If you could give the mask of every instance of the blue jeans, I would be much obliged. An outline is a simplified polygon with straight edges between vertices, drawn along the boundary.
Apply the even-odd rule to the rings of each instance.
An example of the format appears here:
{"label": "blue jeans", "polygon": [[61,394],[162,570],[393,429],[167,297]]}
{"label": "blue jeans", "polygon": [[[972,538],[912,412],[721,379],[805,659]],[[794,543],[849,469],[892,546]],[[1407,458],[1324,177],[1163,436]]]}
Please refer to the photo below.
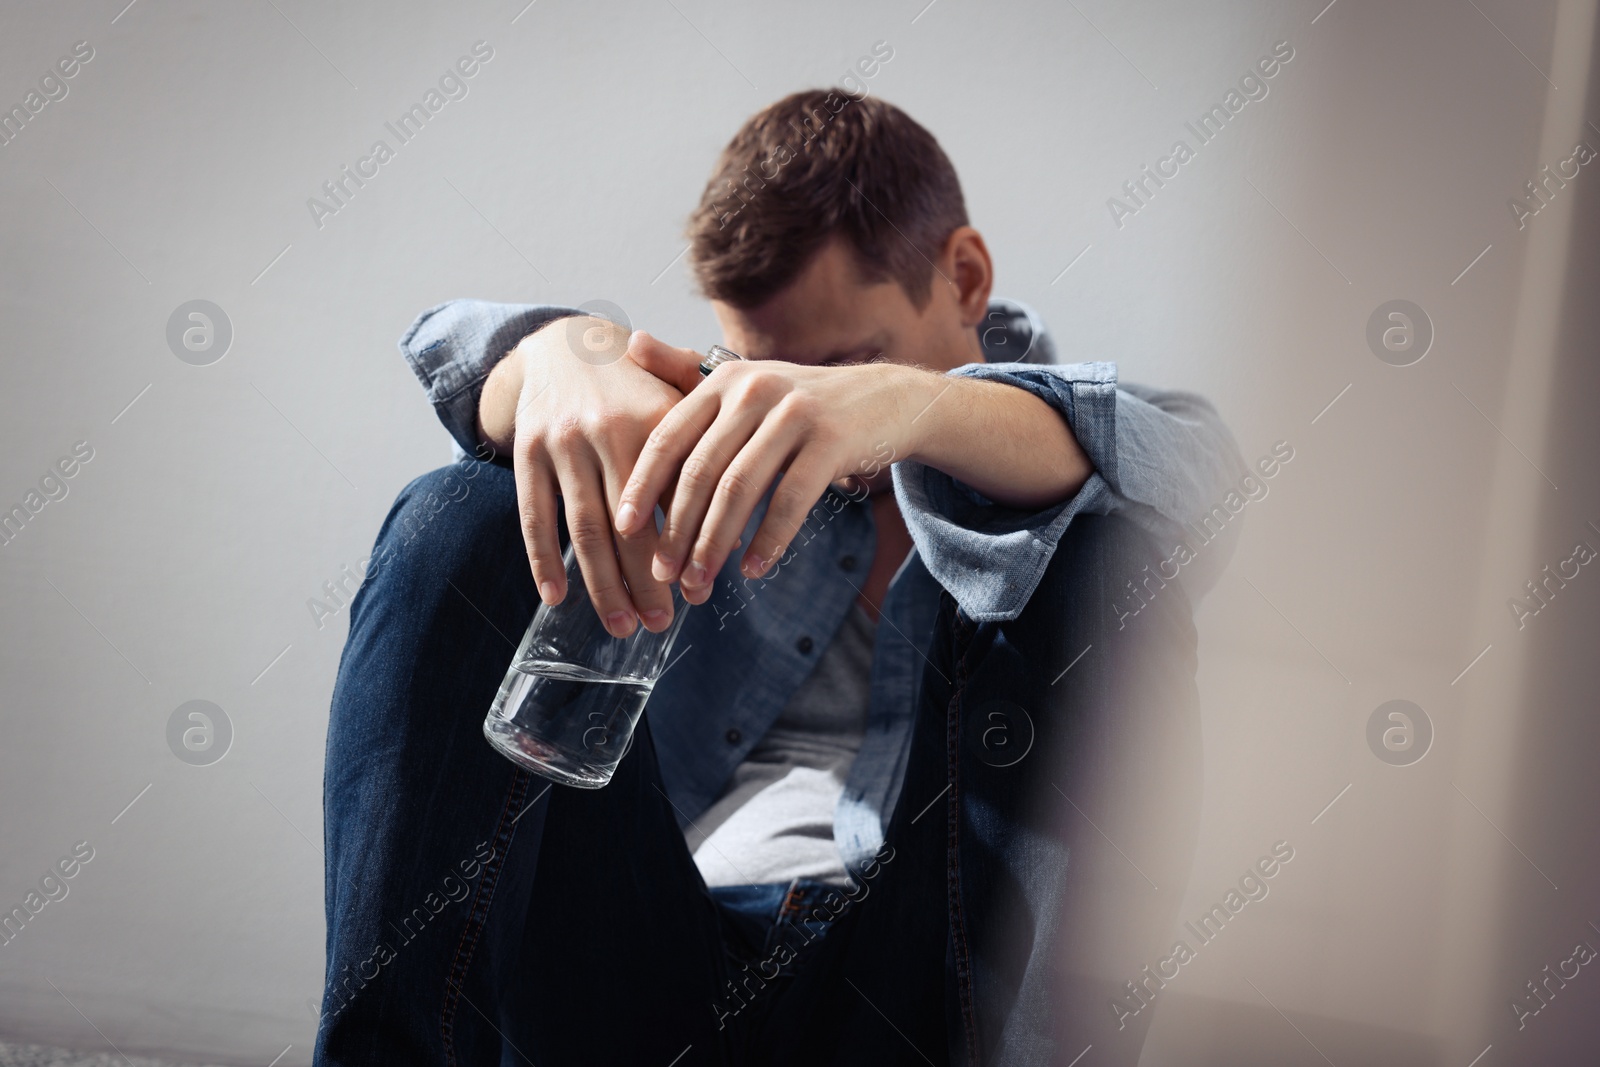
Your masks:
{"label": "blue jeans", "polygon": [[1092,1043],[1094,1064],[1136,1063],[1152,1011],[1115,1008],[1156,999],[1162,980],[1146,969],[1170,948],[1197,830],[1201,778],[1194,630],[1181,586],[1169,581],[1136,616],[1120,618],[1114,602],[1157,552],[1136,526],[1114,516],[1076,518],[1024,613],[1012,622],[975,624],[945,595],[931,647],[903,790],[878,857],[849,890],[808,883],[707,890],[662,791],[647,714],[611,785],[594,792],[550,785],[499,756],[481,736],[481,723],[537,602],[518,527],[513,477],[504,467],[468,461],[419,478],[402,491],[377,538],[376,567],[356,596],[331,709],[325,773],[327,980],[315,1056],[317,1064],[774,1064],[1069,1063]]}

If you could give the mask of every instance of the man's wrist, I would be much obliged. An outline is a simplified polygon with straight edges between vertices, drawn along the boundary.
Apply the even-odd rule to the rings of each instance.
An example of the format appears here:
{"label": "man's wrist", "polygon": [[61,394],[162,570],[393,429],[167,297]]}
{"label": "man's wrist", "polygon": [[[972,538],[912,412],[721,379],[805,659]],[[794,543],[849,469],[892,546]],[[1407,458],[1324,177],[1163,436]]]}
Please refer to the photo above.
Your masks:
{"label": "man's wrist", "polygon": [[477,426],[479,442],[503,455],[510,453],[530,372],[539,376],[535,383],[540,389],[547,385],[561,358],[567,356],[593,366],[603,366],[623,358],[628,346],[631,331],[615,322],[592,315],[565,315],[552,319],[524,337],[491,368],[479,396]]}
{"label": "man's wrist", "polygon": [[902,440],[892,442],[898,459],[926,462],[928,443],[938,435],[940,422],[938,408],[950,400],[944,393],[955,385],[955,379],[926,368],[894,364],[882,364],[902,377],[903,383],[897,386],[899,393],[908,399],[902,409],[904,421],[899,434]]}
{"label": "man's wrist", "polygon": [[920,371],[927,381],[915,390],[908,432],[909,454],[901,457],[940,471],[1001,505],[1035,511],[1062,502],[1076,493],[1093,473],[1093,465],[1078,443],[1068,421],[1052,405],[1015,384]]}
{"label": "man's wrist", "polygon": [[484,382],[478,405],[477,432],[480,444],[500,454],[509,454],[515,434],[516,413],[524,377],[523,349],[529,339],[525,338],[492,367]]}

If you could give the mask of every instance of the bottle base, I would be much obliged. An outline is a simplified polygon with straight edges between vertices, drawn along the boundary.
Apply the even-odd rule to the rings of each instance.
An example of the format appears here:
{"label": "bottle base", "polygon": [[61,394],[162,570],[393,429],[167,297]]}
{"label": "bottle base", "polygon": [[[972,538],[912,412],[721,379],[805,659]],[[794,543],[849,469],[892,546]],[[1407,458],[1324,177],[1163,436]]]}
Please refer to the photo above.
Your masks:
{"label": "bottle base", "polygon": [[578,761],[529,735],[515,726],[502,720],[491,718],[484,723],[484,736],[500,753],[517,765],[557,784],[586,789],[599,789],[609,784],[615,767],[599,767]]}

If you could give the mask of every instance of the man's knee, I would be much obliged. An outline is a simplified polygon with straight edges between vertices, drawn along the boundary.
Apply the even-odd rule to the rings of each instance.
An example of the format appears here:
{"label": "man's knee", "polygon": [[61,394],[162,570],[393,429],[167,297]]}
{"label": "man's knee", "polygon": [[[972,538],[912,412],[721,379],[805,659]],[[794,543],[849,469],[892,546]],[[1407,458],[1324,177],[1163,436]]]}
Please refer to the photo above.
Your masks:
{"label": "man's knee", "polygon": [[[1140,676],[1142,687],[1153,690],[1164,685],[1174,693],[1186,692],[1196,669],[1197,638],[1190,601],[1176,572],[1162,566],[1163,557],[1154,540],[1137,525],[1121,516],[1080,515],[1071,522],[1020,617],[999,627],[1028,663],[1046,671],[1046,679],[1057,679],[1071,669],[1076,677],[1103,670],[1125,687],[1133,684],[1126,676]],[[1093,661],[1079,666],[1079,659],[1093,649]]]}
{"label": "man's knee", "polygon": [[1076,517],[1063,536],[1038,592],[1063,605],[1072,604],[1091,613],[1085,620],[1092,628],[1118,634],[1132,627],[1139,618],[1160,617],[1161,623],[1150,623],[1151,628],[1174,627],[1187,630],[1192,617],[1191,604],[1181,578],[1179,561],[1162,555],[1152,537],[1132,521],[1117,515],[1083,515]]}
{"label": "man's knee", "polygon": [[490,575],[505,576],[508,565],[523,557],[513,473],[502,467],[468,458],[421,475],[401,490],[381,527],[370,557],[363,567],[362,595],[374,587],[411,588],[421,583],[478,582]]}
{"label": "man's knee", "polygon": [[1146,532],[1129,519],[1119,515],[1082,514],[1074,518],[1062,536],[1051,565],[1062,561],[1070,571],[1081,574],[1085,568],[1102,569],[1109,567],[1124,571],[1135,569],[1158,556],[1154,543]]}
{"label": "man's knee", "polygon": [[437,675],[450,674],[450,686],[460,686],[468,675],[490,689],[504,669],[505,643],[531,617],[537,597],[522,548],[513,475],[505,469],[470,459],[423,475],[402,489],[382,526],[350,609],[350,622],[334,699],[335,717],[352,701],[368,714],[374,707],[386,714],[414,702],[411,687]]}
{"label": "man's knee", "polygon": [[474,460],[463,460],[419,476],[400,491],[380,534],[380,541],[390,540],[398,547],[408,546],[422,539],[422,549],[459,540],[457,534],[475,527],[479,530],[516,521],[516,499],[514,478],[510,470],[495,465]]}
{"label": "man's knee", "polygon": [[[1201,767],[1197,641],[1190,600],[1176,572],[1161,569],[1162,554],[1156,541],[1140,527],[1121,516],[1079,516],[1062,539],[1052,563],[1052,603],[1039,605],[1056,626],[1052,638],[1036,639],[1031,649],[1044,670],[1034,674],[1033,697],[1045,716],[1063,727],[1054,739],[1041,739],[1052,775],[1085,811],[1114,811],[1129,837],[1146,843],[1157,883],[1182,885],[1193,846]],[[1052,624],[1039,621],[1041,632]]]}
{"label": "man's knee", "polygon": [[517,505],[513,474],[504,468],[473,460],[465,460],[421,475],[400,491],[381,529],[375,549],[374,563],[380,563],[378,556],[398,557],[407,554],[422,559],[450,556],[488,538],[502,539],[508,527],[517,533]]}

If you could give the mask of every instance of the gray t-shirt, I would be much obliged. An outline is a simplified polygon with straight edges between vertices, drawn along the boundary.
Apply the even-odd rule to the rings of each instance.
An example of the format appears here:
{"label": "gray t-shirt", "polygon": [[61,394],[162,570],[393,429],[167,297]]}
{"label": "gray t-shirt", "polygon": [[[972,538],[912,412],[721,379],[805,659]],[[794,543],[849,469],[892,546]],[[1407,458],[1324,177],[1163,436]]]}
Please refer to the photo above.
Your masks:
{"label": "gray t-shirt", "polygon": [[849,879],[833,837],[834,814],[847,774],[864,737],[870,699],[870,673],[876,624],[857,603],[772,727],[735,770],[723,793],[684,835],[707,886],[779,883],[802,877],[844,886]]}

